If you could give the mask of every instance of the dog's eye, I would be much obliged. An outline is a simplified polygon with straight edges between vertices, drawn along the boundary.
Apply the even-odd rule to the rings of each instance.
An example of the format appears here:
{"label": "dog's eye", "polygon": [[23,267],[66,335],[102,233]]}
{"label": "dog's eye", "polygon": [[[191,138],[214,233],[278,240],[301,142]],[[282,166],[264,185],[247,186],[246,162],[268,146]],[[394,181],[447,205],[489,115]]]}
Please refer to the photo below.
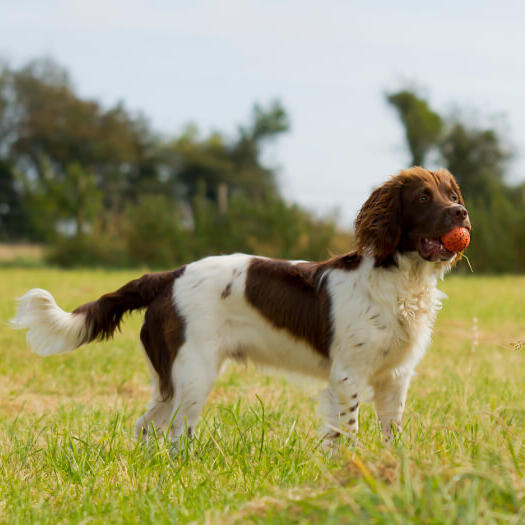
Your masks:
{"label": "dog's eye", "polygon": [[428,202],[429,200],[429,196],[427,194],[423,194],[418,198],[419,202]]}
{"label": "dog's eye", "polygon": [[458,202],[459,198],[458,197],[455,193],[452,193],[451,196],[451,200],[455,202]]}

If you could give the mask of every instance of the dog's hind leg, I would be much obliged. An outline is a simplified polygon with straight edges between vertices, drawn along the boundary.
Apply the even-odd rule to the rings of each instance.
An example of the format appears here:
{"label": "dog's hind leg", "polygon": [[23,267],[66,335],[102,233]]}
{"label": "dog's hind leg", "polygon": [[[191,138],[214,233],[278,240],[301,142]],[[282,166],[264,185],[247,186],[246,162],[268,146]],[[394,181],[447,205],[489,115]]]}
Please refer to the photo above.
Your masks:
{"label": "dog's hind leg", "polygon": [[145,439],[154,427],[156,432],[160,433],[167,429],[173,409],[173,398],[163,399],[159,389],[158,374],[150,367],[152,377],[153,395],[148,410],[138,420],[135,426],[135,432],[137,439]]}
{"label": "dog's hind leg", "polygon": [[173,375],[175,388],[175,395],[170,422],[170,436],[175,447],[179,446],[181,438],[185,435],[191,438],[207,398],[218,376],[221,363],[218,352],[212,350],[210,346],[185,343],[181,349],[174,363]]}
{"label": "dog's hind leg", "polygon": [[179,349],[182,345],[184,340],[184,321],[174,306],[171,291],[167,290],[165,294],[158,297],[149,307],[145,315],[145,319],[140,336],[152,378],[153,388],[153,395],[149,409],[138,421],[135,428],[137,437],[145,437],[148,433],[152,424],[158,432],[166,430],[172,416],[174,399],[173,370],[173,364]]}

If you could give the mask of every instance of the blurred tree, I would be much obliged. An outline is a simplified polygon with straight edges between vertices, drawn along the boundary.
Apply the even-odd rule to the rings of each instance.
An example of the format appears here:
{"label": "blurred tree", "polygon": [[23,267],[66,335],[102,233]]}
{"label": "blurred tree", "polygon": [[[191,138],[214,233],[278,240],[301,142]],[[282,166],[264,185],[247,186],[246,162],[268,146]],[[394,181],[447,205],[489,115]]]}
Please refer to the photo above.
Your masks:
{"label": "blurred tree", "polygon": [[222,135],[215,133],[204,139],[200,137],[197,127],[193,125],[188,125],[181,136],[161,148],[162,157],[172,192],[176,196],[181,196],[190,201],[198,194],[200,184],[205,188],[205,196],[215,202],[217,198],[217,186],[222,182],[232,183],[234,176],[234,165],[229,155],[228,147]]}
{"label": "blurred tree", "polygon": [[414,92],[407,90],[404,90],[386,95],[388,103],[394,107],[398,114],[405,129],[405,134],[411,155],[411,165],[423,165],[427,154],[431,148],[435,147],[439,141],[443,127],[443,123],[441,117],[429,107],[428,103]]}
{"label": "blurred tree", "polygon": [[147,160],[151,138],[144,119],[134,117],[120,104],[106,111],[95,101],[81,99],[75,92],[66,72],[53,61],[46,59],[30,62],[27,66],[14,70],[4,67],[0,75],[0,130],[5,130],[0,146],[0,153],[22,172],[36,179],[44,179],[43,166],[50,165],[57,177],[65,178],[68,165],[77,163],[96,176],[98,186],[103,191],[107,206],[121,208],[127,195],[135,195],[135,183],[152,170]]}
{"label": "blurred tree", "polygon": [[169,199],[161,195],[147,195],[136,204],[129,204],[126,209],[125,218],[121,221],[123,226],[123,235],[126,245],[126,252],[133,263],[145,263],[156,267],[169,266],[174,266],[186,260],[187,256],[191,255],[184,237],[185,233],[182,228],[178,210]]}
{"label": "blurred tree", "polygon": [[246,194],[260,198],[270,195],[275,194],[277,190],[274,171],[262,165],[261,154],[263,146],[269,142],[274,140],[281,134],[289,130],[290,126],[289,118],[281,104],[275,101],[266,109],[256,104],[253,109],[251,121],[246,127],[239,126],[239,135],[231,149],[231,155],[236,167],[236,184]]}
{"label": "blurred tree", "polygon": [[202,139],[195,125],[189,125],[180,137],[162,147],[161,154],[167,176],[171,181],[172,192],[176,195],[182,194],[191,201],[198,193],[200,184],[204,184],[206,198],[216,202],[219,184],[224,183],[228,186],[230,194],[242,194],[256,199],[278,193],[274,170],[264,165],[261,156],[264,145],[290,128],[286,112],[278,102],[273,102],[267,109],[255,104],[249,125],[239,127],[238,137],[229,142],[222,134],[215,132]]}
{"label": "blurred tree", "polygon": [[6,241],[10,240],[31,239],[28,235],[29,228],[29,218],[26,210],[23,204],[22,197],[20,190],[17,186],[17,182],[14,171],[8,163],[0,160],[0,240]]}
{"label": "blurred tree", "polygon": [[468,199],[474,198],[486,201],[489,200],[494,190],[499,188],[503,185],[506,165],[511,155],[509,149],[505,147],[499,133],[494,129],[478,129],[474,127],[469,127],[460,122],[454,122],[449,125],[446,133],[439,145],[439,149],[443,163],[456,177],[464,195]]}
{"label": "blurred tree", "polygon": [[44,240],[50,241],[56,238],[56,234],[60,231],[67,236],[79,236],[90,233],[91,227],[102,207],[102,193],[97,188],[95,176],[87,172],[77,163],[67,165],[65,176],[58,176],[49,162],[42,161],[40,169],[41,177],[37,180],[22,177],[25,188],[25,205],[31,217],[35,229]]}

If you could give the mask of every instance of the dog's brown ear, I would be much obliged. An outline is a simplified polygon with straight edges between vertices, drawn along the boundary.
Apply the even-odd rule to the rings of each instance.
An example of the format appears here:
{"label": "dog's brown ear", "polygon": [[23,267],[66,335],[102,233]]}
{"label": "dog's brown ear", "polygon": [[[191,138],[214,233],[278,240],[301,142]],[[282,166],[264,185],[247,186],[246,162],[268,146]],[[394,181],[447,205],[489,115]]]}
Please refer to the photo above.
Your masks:
{"label": "dog's brown ear", "polygon": [[359,252],[369,255],[373,255],[376,259],[376,264],[380,265],[387,259],[394,254],[399,244],[402,232],[401,201],[401,184],[399,179],[391,179],[374,191],[362,207],[355,221],[355,233]]}

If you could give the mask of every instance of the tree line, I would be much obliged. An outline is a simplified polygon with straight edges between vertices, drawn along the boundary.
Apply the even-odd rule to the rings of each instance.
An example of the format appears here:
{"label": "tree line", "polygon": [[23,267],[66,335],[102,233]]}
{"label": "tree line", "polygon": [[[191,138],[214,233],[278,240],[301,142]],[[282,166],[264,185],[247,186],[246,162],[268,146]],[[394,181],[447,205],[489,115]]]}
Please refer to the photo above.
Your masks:
{"label": "tree line", "polygon": [[[289,130],[289,117],[279,102],[254,107],[246,123],[239,125],[233,137],[218,131],[203,136],[195,125],[189,125],[177,136],[165,136],[153,130],[144,115],[131,112],[121,103],[109,108],[78,95],[66,70],[51,60],[36,60],[16,69],[4,64],[0,69],[0,241],[43,241],[48,247],[48,261],[62,265],[147,265],[153,267],[173,266],[208,254],[242,251],[287,258],[320,259],[351,248],[351,233],[340,230],[332,219],[320,219],[298,205],[287,202],[280,193],[276,169],[263,161],[263,148]],[[431,155],[457,176],[472,214],[474,227],[469,255],[476,271],[524,271],[524,187],[510,187],[504,178],[510,154],[496,129],[479,129],[439,115],[415,92],[408,90],[387,94],[387,100],[397,112],[404,127],[412,164],[424,164]]]}
{"label": "tree line", "polygon": [[239,126],[233,138],[217,131],[203,137],[195,125],[189,125],[176,137],[167,137],[155,132],[143,115],[131,113],[122,103],[108,109],[97,102],[83,98],[76,92],[66,71],[51,60],[36,60],[18,69],[3,67],[0,76],[0,238],[6,241],[28,240],[47,243],[49,262],[64,265],[146,265],[156,267],[171,266],[213,253],[244,251],[291,258],[324,258],[330,250],[341,251],[350,243],[350,234],[339,231],[333,220],[321,220],[297,205],[288,203],[279,192],[276,170],[262,161],[262,149],[289,129],[289,118],[278,101],[264,106],[255,105],[246,123]]}

